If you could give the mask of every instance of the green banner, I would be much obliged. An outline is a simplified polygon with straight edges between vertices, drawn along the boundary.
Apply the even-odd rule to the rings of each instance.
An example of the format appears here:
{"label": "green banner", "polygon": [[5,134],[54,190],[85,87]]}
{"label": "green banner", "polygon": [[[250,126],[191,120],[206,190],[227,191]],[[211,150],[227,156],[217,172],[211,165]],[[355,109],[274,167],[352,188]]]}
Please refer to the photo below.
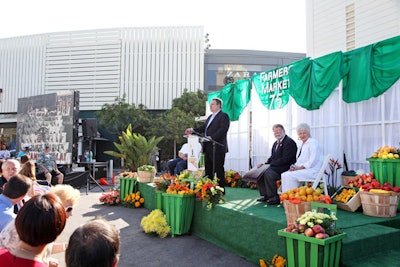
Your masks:
{"label": "green banner", "polygon": [[237,121],[241,114],[248,104],[250,100],[251,86],[251,81],[246,79],[244,80],[239,80],[234,83],[228,84],[219,91],[213,92],[208,95],[208,102],[211,102],[212,98],[218,97],[223,101],[222,110],[227,113],[231,121]]}
{"label": "green banner", "polygon": [[276,109],[280,109],[284,107],[288,103],[289,99],[289,90],[290,86],[289,71],[291,67],[290,65],[277,68],[270,71],[257,74],[252,77],[252,81],[260,100],[265,107],[272,110]]}

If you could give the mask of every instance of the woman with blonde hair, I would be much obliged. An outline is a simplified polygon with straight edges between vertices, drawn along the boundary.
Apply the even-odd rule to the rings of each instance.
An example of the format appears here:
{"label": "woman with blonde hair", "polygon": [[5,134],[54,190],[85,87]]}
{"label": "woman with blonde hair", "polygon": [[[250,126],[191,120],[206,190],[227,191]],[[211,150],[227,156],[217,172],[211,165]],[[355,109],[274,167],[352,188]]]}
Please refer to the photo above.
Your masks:
{"label": "woman with blonde hair", "polygon": [[[80,197],[80,191],[74,188],[70,185],[62,184],[58,184],[50,189],[49,193],[55,194],[61,201],[64,207],[66,214],[66,219],[73,215],[72,214],[73,208],[78,204]],[[0,234],[0,247],[5,247],[11,252],[15,250],[21,242],[16,233],[15,223],[9,223],[6,227]],[[50,262],[55,260],[50,255],[66,251],[67,243],[52,243],[47,246],[47,250],[43,254],[43,258],[45,262]]]}

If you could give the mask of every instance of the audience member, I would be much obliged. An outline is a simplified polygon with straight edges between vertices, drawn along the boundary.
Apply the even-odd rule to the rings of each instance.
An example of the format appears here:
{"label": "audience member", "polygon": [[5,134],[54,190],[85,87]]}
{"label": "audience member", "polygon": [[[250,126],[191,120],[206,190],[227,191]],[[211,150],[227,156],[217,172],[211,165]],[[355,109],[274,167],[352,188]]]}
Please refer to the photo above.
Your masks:
{"label": "audience member", "polygon": [[45,151],[39,154],[37,161],[37,163],[39,167],[40,172],[38,175],[38,179],[43,179],[43,178],[50,184],[51,184],[53,176],[57,178],[57,183],[62,185],[64,176],[58,169],[55,157],[53,153],[50,153],[50,149],[49,146],[45,146]]}
{"label": "audience member", "polygon": [[[11,158],[10,157],[10,153],[7,149],[6,145],[5,144],[1,144],[0,147],[0,170],[2,165],[7,159]],[[1,169],[0,171],[1,173]]]}
{"label": "audience member", "polygon": [[46,267],[49,265],[43,261],[43,255],[45,252],[48,244],[54,241],[64,229],[66,221],[66,212],[60,200],[56,195],[49,193],[35,196],[25,203],[18,214],[15,220],[15,226],[19,237],[22,242],[19,245],[13,252],[10,251],[5,248],[0,249],[0,261],[5,266],[27,266]]}
{"label": "audience member", "polygon": [[22,150],[18,153],[17,158],[18,159],[22,159],[20,158],[24,155],[26,155],[30,156],[30,152],[31,146],[28,144],[24,144],[22,146]]}
{"label": "audience member", "polygon": [[27,155],[22,155],[20,159],[20,163],[23,164],[26,162],[30,160],[30,155],[26,154]]}
{"label": "audience member", "polygon": [[65,256],[65,259],[67,267],[90,267],[94,266],[99,267],[113,267],[117,266],[119,258],[120,248],[119,232],[115,227],[105,220],[99,218],[88,222],[76,229],[70,237]]}
{"label": "audience member", "polygon": [[[230,125],[230,119],[226,112],[222,112],[222,100],[218,98],[213,98],[210,104],[210,110],[212,113],[207,119],[205,123],[196,128],[189,128],[185,130],[185,134],[190,135],[188,134],[198,133],[203,134],[209,140],[203,143],[203,149],[205,165],[205,175],[212,179],[216,176],[219,180],[219,185],[224,188],[225,186],[225,171],[224,167],[226,154],[228,151],[227,135]],[[213,143],[214,141],[219,144],[215,144],[215,151]]]}
{"label": "audience member", "polygon": [[299,146],[297,153],[297,159],[294,165],[291,166],[289,170],[281,174],[282,191],[284,192],[298,187],[299,180],[306,178],[315,177],[322,165],[323,161],[323,156],[321,148],[317,140],[311,137],[309,124],[302,123],[297,126],[297,132],[300,142]]}
{"label": "audience member", "polygon": [[[279,196],[277,190],[276,181],[281,179],[281,174],[289,169],[291,165],[295,163],[296,157],[297,146],[295,141],[285,134],[284,126],[280,124],[275,124],[272,128],[275,138],[277,139],[274,143],[272,147],[271,155],[265,163],[269,165],[262,176],[257,182],[258,188],[260,192],[261,197],[256,201],[265,202],[272,205],[280,204]],[[260,167],[264,164],[260,164],[256,167]]]}
{"label": "audience member", "polygon": [[17,160],[13,159],[9,159],[2,164],[2,175],[0,178],[0,193],[2,193],[4,184],[13,176],[14,176],[19,172],[20,168],[20,162]]}
{"label": "audience member", "polygon": [[[65,209],[67,219],[72,215],[73,208],[77,205],[80,198],[80,192],[76,189],[69,185],[63,184],[61,185],[57,185],[51,188],[51,193],[52,193],[59,197]],[[15,226],[15,224],[11,223],[0,233],[0,247],[4,247],[8,249],[12,253],[17,249],[21,241],[18,237]],[[65,251],[67,244],[65,243],[52,243],[48,245],[46,252],[43,255],[43,262],[49,262],[54,261],[51,255]]]}
{"label": "audience member", "polygon": [[[46,182],[48,181],[38,181],[36,178],[36,167],[34,163],[30,160],[29,160],[24,163],[23,163],[20,172],[19,170],[19,174],[23,175],[31,179],[32,183],[32,187],[29,193],[30,198],[31,197],[36,194],[43,194],[49,191],[51,186],[51,185]],[[25,154],[21,159],[26,156]]]}
{"label": "audience member", "polygon": [[11,177],[5,185],[3,192],[0,196],[0,233],[7,225],[7,224],[11,222],[16,216],[14,212],[14,206],[24,199],[31,185],[30,181],[25,177],[21,175],[17,175],[12,177]]}

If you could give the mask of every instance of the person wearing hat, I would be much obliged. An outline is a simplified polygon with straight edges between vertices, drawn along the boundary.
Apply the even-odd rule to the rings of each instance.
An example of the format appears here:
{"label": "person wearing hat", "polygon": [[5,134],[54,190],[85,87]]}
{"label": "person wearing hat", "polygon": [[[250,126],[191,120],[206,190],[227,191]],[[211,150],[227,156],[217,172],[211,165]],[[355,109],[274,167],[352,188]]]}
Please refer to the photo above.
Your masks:
{"label": "person wearing hat", "polygon": [[22,150],[18,153],[17,158],[18,159],[19,159],[24,155],[28,155],[29,157],[30,153],[30,145],[26,144],[23,144],[22,146]]}
{"label": "person wearing hat", "polygon": [[39,173],[37,176],[38,179],[42,179],[44,178],[50,185],[52,181],[52,177],[56,177],[57,179],[57,183],[62,185],[64,176],[58,169],[54,153],[50,153],[50,149],[47,145],[44,152],[40,153],[37,160],[37,164],[39,167]]}

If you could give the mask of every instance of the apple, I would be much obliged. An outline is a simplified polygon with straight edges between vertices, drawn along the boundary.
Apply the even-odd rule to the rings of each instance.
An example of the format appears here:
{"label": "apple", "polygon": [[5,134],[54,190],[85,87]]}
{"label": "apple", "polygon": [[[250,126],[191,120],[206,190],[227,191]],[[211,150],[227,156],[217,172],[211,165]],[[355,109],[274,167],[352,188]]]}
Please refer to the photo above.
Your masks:
{"label": "apple", "polygon": [[315,238],[320,239],[324,239],[329,237],[329,235],[325,233],[317,233],[315,236]]}
{"label": "apple", "polygon": [[299,233],[298,229],[292,229],[291,232],[292,233],[298,234]]}
{"label": "apple", "polygon": [[303,224],[299,224],[297,228],[299,233],[304,233],[304,232],[306,228],[307,227]]}
{"label": "apple", "polygon": [[307,228],[306,230],[305,228],[304,234],[309,237],[314,237],[315,233],[312,228]]}
{"label": "apple", "polygon": [[325,229],[320,225],[314,225],[312,229],[314,232],[315,233],[325,233]]}
{"label": "apple", "polygon": [[296,229],[296,225],[293,223],[289,223],[287,227],[287,228],[292,229]]}

